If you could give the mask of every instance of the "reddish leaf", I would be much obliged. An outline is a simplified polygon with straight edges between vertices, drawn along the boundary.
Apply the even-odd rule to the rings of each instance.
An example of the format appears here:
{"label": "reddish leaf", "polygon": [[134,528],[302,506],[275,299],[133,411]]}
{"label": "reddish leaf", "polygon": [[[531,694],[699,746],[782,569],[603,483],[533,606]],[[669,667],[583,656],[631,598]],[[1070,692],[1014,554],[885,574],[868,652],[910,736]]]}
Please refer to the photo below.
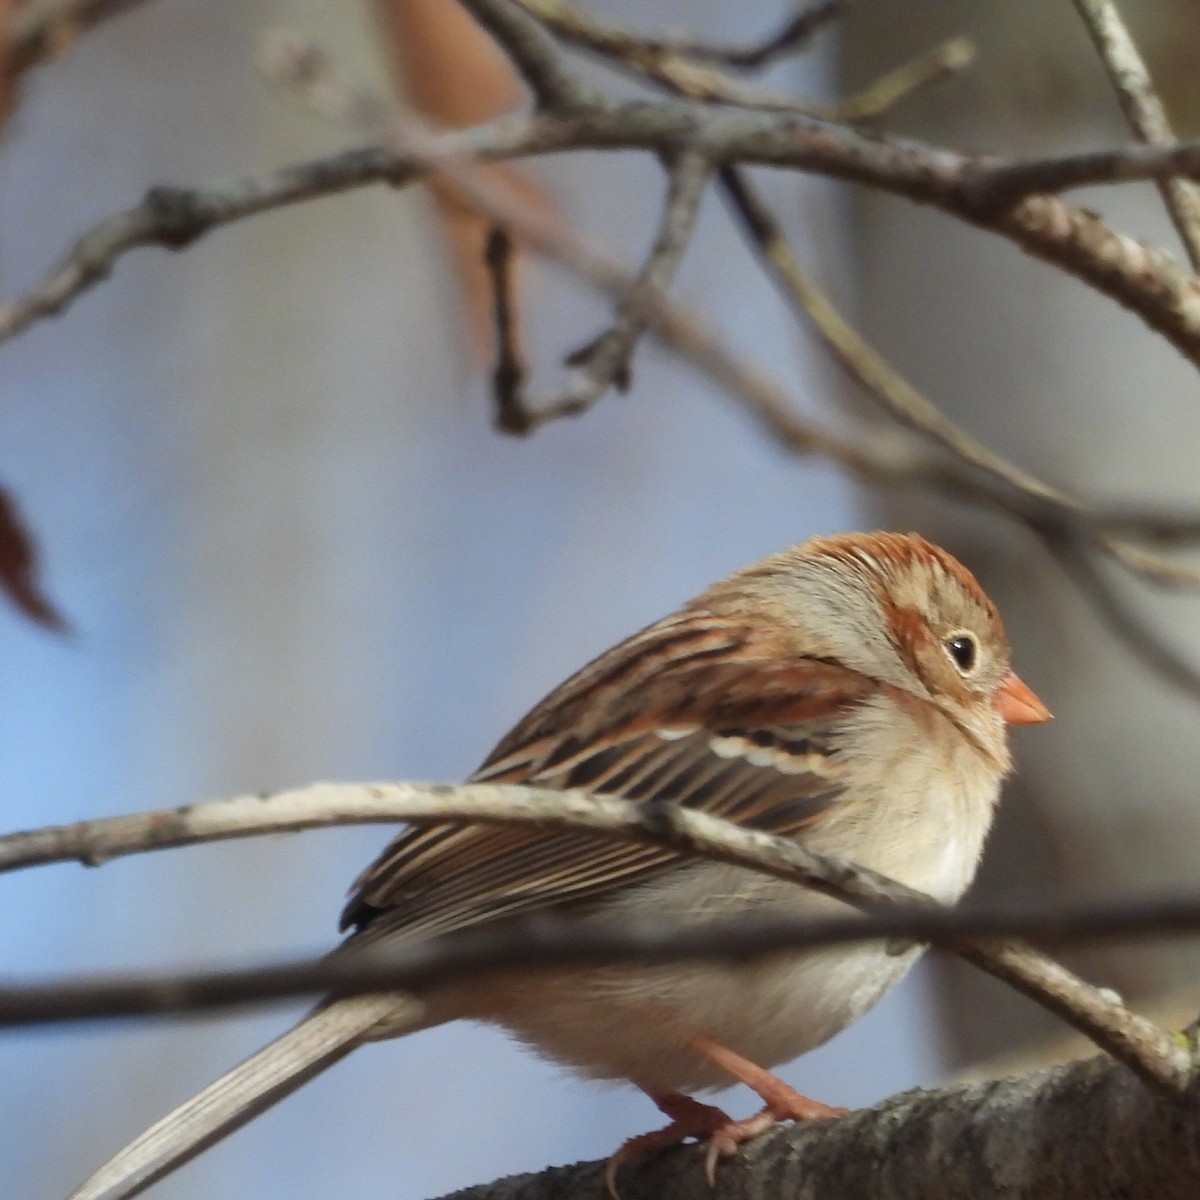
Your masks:
{"label": "reddish leaf", "polygon": [[0,587],[18,610],[37,623],[56,632],[69,632],[69,624],[42,589],[36,545],[26,526],[17,503],[7,489],[0,487]]}
{"label": "reddish leaf", "polygon": [[[513,110],[527,102],[527,93],[504,53],[466,10],[452,0],[376,0],[376,7],[401,87],[411,105],[438,127],[457,127],[485,121]],[[432,187],[444,228],[450,240],[470,328],[472,346],[480,360],[490,355],[494,342],[490,313],[490,279],[483,260],[491,223],[465,208],[450,191],[435,180]],[[493,181],[512,189],[526,204],[546,211],[553,206],[541,190],[515,169],[502,164],[485,168]],[[512,332],[514,343],[519,340],[515,313]]]}

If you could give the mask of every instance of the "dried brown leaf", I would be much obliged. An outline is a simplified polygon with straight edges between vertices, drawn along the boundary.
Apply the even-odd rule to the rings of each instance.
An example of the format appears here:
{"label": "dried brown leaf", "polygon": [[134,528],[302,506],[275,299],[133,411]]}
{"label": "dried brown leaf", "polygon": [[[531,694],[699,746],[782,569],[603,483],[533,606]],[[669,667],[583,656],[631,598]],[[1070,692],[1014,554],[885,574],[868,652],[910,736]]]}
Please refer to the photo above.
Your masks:
{"label": "dried brown leaf", "polygon": [[19,611],[40,625],[57,632],[68,632],[69,625],[57,607],[43,590],[36,544],[26,524],[15,499],[7,489],[0,487],[0,588]]}
{"label": "dried brown leaf", "polygon": [[[447,128],[475,124],[523,107],[529,95],[498,45],[455,0],[376,0],[376,7],[400,85],[409,103],[433,124]],[[434,181],[432,188],[450,244],[467,314],[472,350],[481,361],[489,357],[494,348],[489,275],[483,260],[490,223],[465,207],[445,185]],[[486,168],[493,182],[511,189],[523,203],[543,211],[553,207],[544,192],[519,171],[506,165]]]}

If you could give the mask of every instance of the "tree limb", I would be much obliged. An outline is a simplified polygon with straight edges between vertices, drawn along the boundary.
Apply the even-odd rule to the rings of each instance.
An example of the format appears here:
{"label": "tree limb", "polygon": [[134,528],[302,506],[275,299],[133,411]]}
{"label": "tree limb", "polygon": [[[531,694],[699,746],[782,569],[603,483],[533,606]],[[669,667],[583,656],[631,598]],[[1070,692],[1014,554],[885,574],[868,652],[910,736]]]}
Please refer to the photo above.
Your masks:
{"label": "tree limb", "polygon": [[[577,410],[606,378],[619,378],[628,332],[645,325],[730,391],[784,444],[800,452],[825,454],[870,482],[918,483],[1003,509],[1045,540],[1065,542],[1084,530],[1129,568],[1174,587],[1190,582],[1185,571],[1106,537],[1076,501],[980,451],[927,405],[891,405],[909,424],[936,438],[955,458],[944,462],[906,447],[838,437],[802,419],[776,386],[740,361],[693,319],[669,305],[659,285],[687,238],[678,236],[694,215],[694,196],[681,186],[668,203],[659,243],[637,282],[564,230],[477,177],[476,162],[587,146],[652,148],[669,158],[683,145],[694,164],[751,162],[801,166],[899,191],[1010,235],[1048,257],[1047,237],[1085,278],[1105,279],[1112,293],[1162,327],[1180,324],[1188,333],[1172,340],[1200,362],[1200,282],[1175,267],[1164,254],[1125,239],[1091,215],[1048,195],[1027,196],[999,210],[983,184],[995,172],[1013,188],[1012,165],[940,152],[911,143],[863,137],[852,130],[802,118],[727,112],[678,101],[625,104],[598,102],[547,100],[559,108],[438,136],[331,79],[319,58],[290,40],[288,53],[275,54],[276,68],[345,119],[377,124],[392,144],[383,150],[364,150],[204,189],[154,189],[138,207],[103,221],[80,240],[63,264],[30,293],[0,311],[0,339],[60,309],[105,275],[119,256],[135,246],[153,244],[179,248],[220,224],[282,205],[383,179],[398,185],[427,174],[454,187],[479,209],[621,300],[617,326],[627,330],[605,344],[612,360],[580,374],[547,410],[549,416]],[[531,61],[538,60],[537,37],[531,51],[512,31],[538,27],[509,0],[486,6]],[[1186,670],[1173,669],[1167,677],[1196,691]]]}
{"label": "tree limb", "polygon": [[[0,837],[0,871],[70,859],[94,865],[125,854],[222,839],[355,822],[457,819],[489,823],[526,823],[583,829],[609,836],[623,836],[759,870],[868,909],[883,903],[932,904],[928,896],[855,864],[813,852],[795,841],[748,829],[697,811],[571,791],[494,784],[444,785],[395,783],[362,785],[326,784],[264,796],[246,796],[198,805],[46,828]],[[1030,947],[1015,941],[956,942],[949,948],[1053,1010],[1155,1087],[1177,1092],[1193,1073],[1189,1055],[1168,1035]]]}
{"label": "tree limb", "polygon": [[[465,160],[494,161],[579,150],[638,150],[668,155],[683,143],[715,163],[745,163],[807,170],[885,190],[937,208],[1004,237],[1085,281],[1135,312],[1191,361],[1200,364],[1200,283],[1161,251],[1115,232],[1094,215],[1047,194],[1028,195],[1030,187],[1052,176],[1075,183],[1121,182],[1179,174],[1200,177],[1200,145],[1109,152],[1073,159],[1016,161],[957,154],[909,141],[861,134],[852,129],[795,115],[729,111],[677,99],[615,103],[565,113],[510,117],[437,136],[442,154]],[[370,147],[276,171],[192,189],[155,188],[140,206],[106,219],[79,240],[67,260],[29,294],[0,308],[0,341],[37,319],[55,313],[105,276],[117,258],[136,246],[156,244],[178,248],[217,226],[271,209],[381,181],[404,184],[429,169],[414,156],[395,155]],[[177,215],[158,213],[155,198],[189,208],[182,239],[174,233]]]}
{"label": "tree limb", "polygon": [[[629,387],[631,356],[647,325],[646,310],[660,303],[691,241],[701,200],[713,170],[707,160],[685,148],[665,162],[668,184],[656,237],[643,265],[618,300],[612,324],[604,333],[567,355],[566,364],[575,369],[565,385],[541,396],[521,397],[516,390],[497,390],[497,424],[503,431],[523,435],[558,417],[582,414],[612,386],[623,392]],[[502,353],[499,366],[506,364]]]}
{"label": "tree limb", "polygon": [[[1153,145],[1174,145],[1176,140],[1160,97],[1155,89],[1145,64],[1113,0],[1073,0],[1113,85],[1128,123],[1140,141]],[[1169,215],[1184,246],[1193,269],[1200,269],[1200,196],[1194,184],[1183,179],[1170,178],[1156,181]]]}
{"label": "tree limb", "polygon": [[102,21],[144,4],[147,0],[27,0],[13,12],[11,34],[4,67],[10,74],[17,74],[57,56],[78,36]]}
{"label": "tree limb", "polygon": [[600,96],[570,69],[557,43],[524,9],[522,5],[511,0],[459,0],[463,5],[503,48],[533,93],[539,107],[562,112],[599,102]]}
{"label": "tree limb", "polygon": [[1200,931],[1200,895],[1036,908],[990,907],[940,908],[929,904],[876,907],[859,915],[795,918],[782,915],[732,918],[695,925],[652,915],[615,924],[586,924],[553,915],[519,918],[418,940],[376,944],[356,952],[351,943],[332,954],[231,968],[91,974],[0,986],[0,1027],[155,1014],[187,1015],[285,999],[361,995],[384,990],[420,991],[464,979],[479,980],[491,972],[636,962],[654,964],[702,960],[739,963],[777,952],[877,941],[907,944],[926,942],[958,950],[971,961],[972,950],[963,941],[1018,936],[1058,944]]}
{"label": "tree limb", "polygon": [[[783,1196],[791,1200],[1001,1200],[1194,1200],[1200,1185],[1200,1084],[1194,1082],[1182,1097],[1157,1096],[1113,1062],[1098,1057],[1011,1079],[907,1092],[839,1118],[774,1128],[718,1167],[715,1186],[710,1190],[702,1177],[703,1147],[688,1146],[654,1156],[634,1169],[623,1169],[619,1179],[622,1200],[763,1200]],[[570,1200],[603,1195],[603,1163],[584,1163],[510,1178],[456,1192],[444,1200]]]}

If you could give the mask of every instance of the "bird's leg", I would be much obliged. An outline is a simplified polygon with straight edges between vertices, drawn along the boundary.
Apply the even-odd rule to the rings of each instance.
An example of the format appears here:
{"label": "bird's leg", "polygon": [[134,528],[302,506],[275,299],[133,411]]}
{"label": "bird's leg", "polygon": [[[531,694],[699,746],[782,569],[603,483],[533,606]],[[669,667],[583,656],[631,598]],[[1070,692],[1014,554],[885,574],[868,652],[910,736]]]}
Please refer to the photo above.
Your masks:
{"label": "bird's leg", "polygon": [[698,1101],[680,1093],[656,1093],[643,1088],[661,1111],[671,1118],[671,1123],[662,1129],[633,1137],[624,1142],[609,1159],[605,1168],[605,1187],[612,1200],[621,1200],[616,1185],[616,1172],[623,1166],[636,1164],[653,1154],[679,1144],[690,1137],[710,1141],[723,1129],[736,1123],[721,1109]]}
{"label": "bird's leg", "polygon": [[689,1046],[755,1092],[778,1120],[789,1119],[799,1121],[825,1118],[842,1115],[849,1110],[826,1105],[804,1096],[789,1085],[721,1043],[703,1034],[693,1034],[688,1039]]}
{"label": "bird's leg", "polygon": [[840,1116],[849,1110],[826,1105],[803,1095],[777,1077],[705,1034],[690,1034],[686,1044],[755,1092],[764,1101],[764,1108],[748,1118],[734,1120],[721,1109],[676,1092],[662,1093],[644,1089],[660,1110],[672,1120],[665,1128],[628,1139],[609,1159],[605,1170],[606,1188],[612,1200],[620,1200],[615,1176],[620,1167],[634,1164],[659,1151],[674,1147],[690,1137],[707,1143],[704,1168],[709,1185],[715,1184],[715,1169],[721,1159],[735,1154],[740,1145],[757,1137],[782,1120],[806,1121]]}
{"label": "bird's leg", "polygon": [[764,1108],[750,1117],[740,1120],[730,1120],[710,1133],[705,1161],[705,1173],[711,1185],[715,1180],[715,1168],[721,1158],[733,1155],[741,1144],[759,1136],[772,1126],[782,1120],[802,1121],[831,1118],[845,1114],[847,1109],[829,1106],[805,1096],[780,1079],[724,1045],[703,1034],[694,1034],[687,1040],[690,1047],[755,1092],[764,1102]]}

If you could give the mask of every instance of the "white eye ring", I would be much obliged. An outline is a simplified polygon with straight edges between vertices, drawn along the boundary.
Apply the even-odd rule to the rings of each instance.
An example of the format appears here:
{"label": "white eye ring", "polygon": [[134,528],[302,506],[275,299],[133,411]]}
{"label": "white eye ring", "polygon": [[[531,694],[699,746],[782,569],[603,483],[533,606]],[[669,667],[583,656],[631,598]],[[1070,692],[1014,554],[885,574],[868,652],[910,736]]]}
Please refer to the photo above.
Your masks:
{"label": "white eye ring", "polygon": [[979,650],[977,638],[968,632],[962,631],[950,635],[944,642],[945,649],[958,671],[965,676],[970,676],[977,669],[979,658]]}

